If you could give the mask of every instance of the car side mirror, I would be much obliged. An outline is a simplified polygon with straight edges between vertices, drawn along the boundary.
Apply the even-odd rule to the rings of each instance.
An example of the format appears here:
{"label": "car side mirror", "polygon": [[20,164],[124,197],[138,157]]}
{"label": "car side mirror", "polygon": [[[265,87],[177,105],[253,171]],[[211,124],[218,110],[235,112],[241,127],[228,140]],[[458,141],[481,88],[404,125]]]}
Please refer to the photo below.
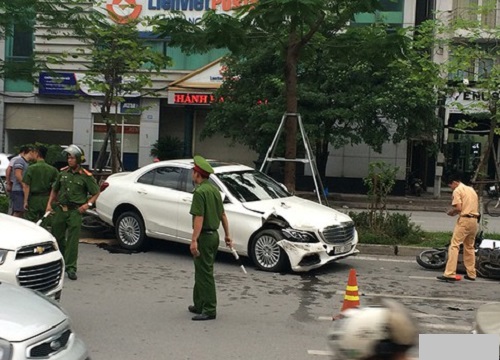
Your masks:
{"label": "car side mirror", "polygon": [[221,196],[223,204],[228,203],[230,203],[230,200],[229,200],[224,192],[220,191]]}

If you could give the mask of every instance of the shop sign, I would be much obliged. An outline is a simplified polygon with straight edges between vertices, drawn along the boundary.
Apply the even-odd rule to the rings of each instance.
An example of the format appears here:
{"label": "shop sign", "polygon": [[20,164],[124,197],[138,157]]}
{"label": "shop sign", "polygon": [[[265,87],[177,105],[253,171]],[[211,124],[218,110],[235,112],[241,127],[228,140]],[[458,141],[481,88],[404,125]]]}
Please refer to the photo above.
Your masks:
{"label": "shop sign", "polygon": [[80,95],[79,88],[77,84],[77,78],[75,73],[63,72],[40,72],[39,77],[39,95],[46,95],[71,96]]}
{"label": "shop sign", "polygon": [[[125,98],[123,102],[117,103],[112,104],[110,110],[110,114],[115,114],[117,106],[118,104],[118,114],[135,115],[139,115],[143,112],[140,107],[140,97],[133,97],[129,98]],[[93,100],[91,103],[91,113],[101,113],[102,101],[98,100]]]}
{"label": "shop sign", "polygon": [[446,101],[446,105],[448,108],[450,113],[476,113],[487,112],[488,103],[489,99],[498,100],[500,99],[500,92],[495,91],[491,93],[477,89],[468,89],[468,90],[459,92],[457,91],[447,97]]}
{"label": "shop sign", "polygon": [[142,17],[151,17],[161,15],[169,12],[176,11],[182,12],[189,21],[194,23],[200,19],[206,11],[214,10],[220,13],[229,13],[241,6],[251,4],[257,2],[257,0],[107,0],[105,3],[105,8],[110,19],[118,23],[124,23]]}
{"label": "shop sign", "polygon": [[174,93],[169,95],[169,103],[177,104],[194,105],[208,105],[215,101],[215,97],[213,94],[193,93]]}

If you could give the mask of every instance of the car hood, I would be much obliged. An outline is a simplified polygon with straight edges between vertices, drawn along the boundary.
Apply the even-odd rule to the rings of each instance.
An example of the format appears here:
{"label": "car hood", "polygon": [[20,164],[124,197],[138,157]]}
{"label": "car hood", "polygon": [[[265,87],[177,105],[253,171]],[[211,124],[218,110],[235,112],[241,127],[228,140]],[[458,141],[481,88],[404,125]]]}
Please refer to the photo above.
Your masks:
{"label": "car hood", "polygon": [[0,283],[0,337],[11,342],[22,341],[47,331],[67,319],[66,315],[59,307],[48,300],[43,295],[39,295],[30,290],[18,286],[5,283]]}
{"label": "car hood", "polygon": [[3,214],[0,214],[0,226],[1,232],[0,249],[15,250],[23,246],[41,243],[42,242],[55,241],[55,239],[48,231],[32,222],[26,220]]}
{"label": "car hood", "polygon": [[284,198],[243,203],[245,208],[262,213],[263,218],[266,219],[273,214],[283,218],[294,228],[298,230],[308,230],[321,229],[327,226],[334,225],[344,222],[352,221],[352,219],[347,215],[321,204],[294,196]]}

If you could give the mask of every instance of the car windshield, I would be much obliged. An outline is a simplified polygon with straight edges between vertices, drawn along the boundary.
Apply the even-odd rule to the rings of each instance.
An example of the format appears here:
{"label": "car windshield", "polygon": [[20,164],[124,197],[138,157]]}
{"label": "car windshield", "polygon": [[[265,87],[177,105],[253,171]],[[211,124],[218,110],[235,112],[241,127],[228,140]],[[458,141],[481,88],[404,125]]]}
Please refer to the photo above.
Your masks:
{"label": "car windshield", "polygon": [[217,174],[217,176],[230,192],[235,197],[241,202],[249,202],[263,200],[282,198],[291,196],[281,185],[268,176],[256,170],[250,170],[248,171],[244,171],[221,173]]}

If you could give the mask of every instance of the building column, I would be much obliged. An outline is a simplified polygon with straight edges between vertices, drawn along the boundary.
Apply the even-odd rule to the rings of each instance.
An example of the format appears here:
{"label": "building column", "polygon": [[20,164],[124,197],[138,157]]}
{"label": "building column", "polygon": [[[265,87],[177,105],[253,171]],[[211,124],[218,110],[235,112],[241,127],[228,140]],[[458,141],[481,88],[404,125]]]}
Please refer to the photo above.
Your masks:
{"label": "building column", "polygon": [[192,157],[193,139],[194,116],[194,108],[185,107],[184,110],[184,141],[183,139],[184,145],[183,155],[186,159]]}

